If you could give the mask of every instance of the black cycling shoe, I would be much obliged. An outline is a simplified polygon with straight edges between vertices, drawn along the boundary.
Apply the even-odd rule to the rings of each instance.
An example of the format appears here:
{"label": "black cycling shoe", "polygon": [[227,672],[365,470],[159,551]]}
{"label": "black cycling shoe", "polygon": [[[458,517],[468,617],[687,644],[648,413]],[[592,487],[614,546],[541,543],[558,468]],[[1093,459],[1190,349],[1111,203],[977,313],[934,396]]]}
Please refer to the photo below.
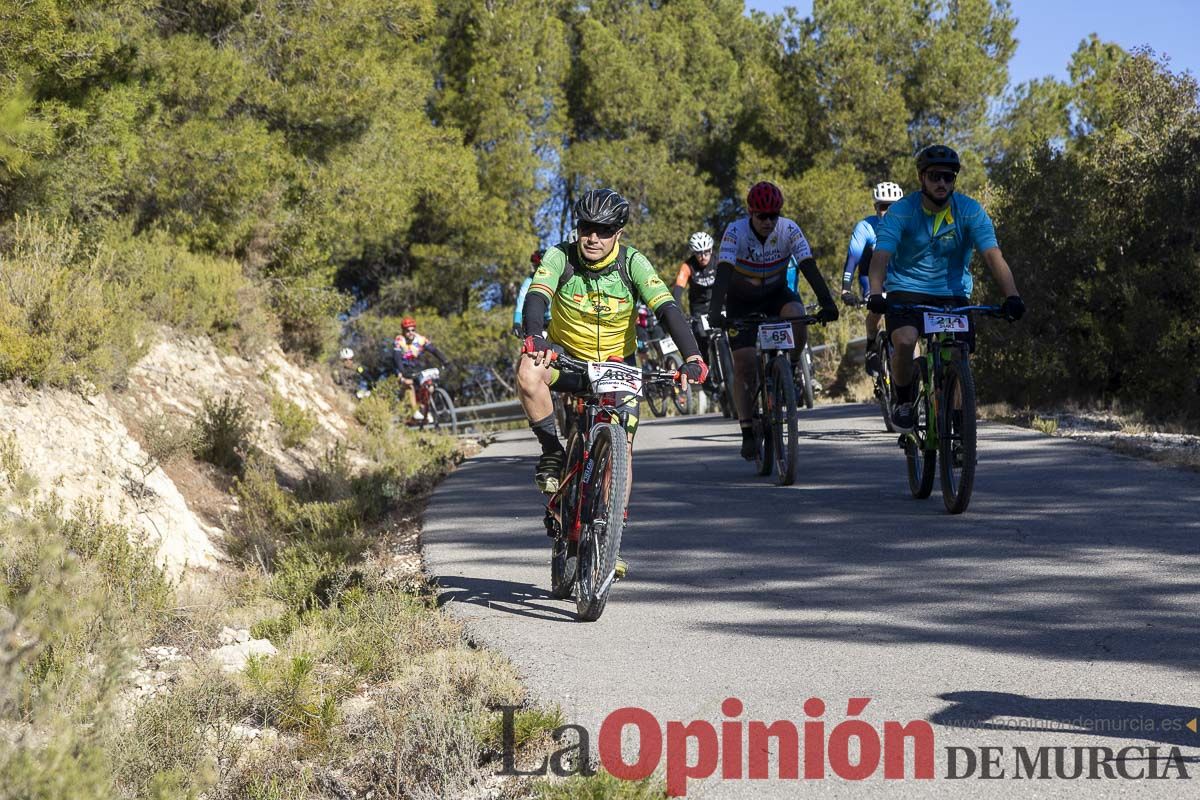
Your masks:
{"label": "black cycling shoe", "polygon": [[880,357],[877,351],[872,350],[866,354],[865,363],[866,372],[872,377],[876,377],[880,374],[881,368]]}
{"label": "black cycling shoe", "polygon": [[741,455],[745,460],[753,460],[757,457],[758,451],[757,444],[751,429],[744,429],[742,434]]}
{"label": "black cycling shoe", "polygon": [[892,417],[893,425],[899,430],[905,432],[910,432],[915,428],[916,420],[916,415],[915,408],[913,403],[905,403],[897,405],[893,412]]}
{"label": "black cycling shoe", "polygon": [[546,452],[541,455],[535,469],[535,482],[540,491],[547,494],[552,494],[558,491],[560,484],[560,480],[565,454],[562,449],[554,451]]}

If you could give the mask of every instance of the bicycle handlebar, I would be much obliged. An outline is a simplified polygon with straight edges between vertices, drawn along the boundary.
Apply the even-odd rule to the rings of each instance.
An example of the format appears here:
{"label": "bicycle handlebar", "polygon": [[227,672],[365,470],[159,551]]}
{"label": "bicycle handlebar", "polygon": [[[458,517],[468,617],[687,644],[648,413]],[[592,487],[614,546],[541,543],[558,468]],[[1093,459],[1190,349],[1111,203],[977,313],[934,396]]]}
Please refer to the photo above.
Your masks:
{"label": "bicycle handlebar", "polygon": [[[602,362],[590,361],[576,358],[565,353],[554,350],[552,354],[551,361],[562,370],[575,373],[584,374],[588,372],[590,364],[604,364],[610,362]],[[648,371],[642,370],[643,381],[654,382],[674,381],[676,372],[662,370]],[[621,364],[625,366],[631,366],[622,361]]]}
{"label": "bicycle handlebar", "polygon": [[755,313],[736,319],[729,319],[728,324],[732,327],[742,329],[759,326],[765,324],[771,324],[783,322],[800,322],[806,324],[826,324],[816,316],[807,315],[800,317],[786,317],[770,316],[759,313]]}
{"label": "bicycle handlebar", "polygon": [[952,313],[961,314],[980,313],[986,316],[1001,318],[1005,317],[1000,306],[978,305],[973,305],[957,307],[944,307],[921,304],[898,304],[888,306],[889,312],[900,312],[923,311],[938,313]]}

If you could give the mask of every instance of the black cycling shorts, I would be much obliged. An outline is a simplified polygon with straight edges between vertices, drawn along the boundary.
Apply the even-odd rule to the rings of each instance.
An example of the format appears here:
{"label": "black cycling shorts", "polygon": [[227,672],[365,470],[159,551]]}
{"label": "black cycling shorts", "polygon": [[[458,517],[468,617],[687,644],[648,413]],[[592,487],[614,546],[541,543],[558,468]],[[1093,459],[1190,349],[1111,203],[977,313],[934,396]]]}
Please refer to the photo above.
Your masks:
{"label": "black cycling shorts", "polygon": [[[802,308],[804,304],[802,298],[794,291],[783,285],[773,292],[762,296],[748,299],[730,294],[727,300],[725,313],[727,318],[732,321],[757,313],[769,316],[781,316],[783,308],[790,303],[798,303]],[[756,346],[757,330],[753,327],[739,329],[730,339],[731,351]]]}
{"label": "black cycling shorts", "polygon": [[[916,311],[895,312],[890,309],[895,305],[927,305],[943,307],[958,307],[970,305],[970,299],[962,296],[940,296],[904,291],[887,292],[888,310],[885,315],[885,323],[889,338],[895,330],[905,327],[915,327],[920,334],[924,334],[924,312]],[[974,352],[976,339],[974,317],[969,317],[970,331],[964,337],[969,345],[970,352]]]}

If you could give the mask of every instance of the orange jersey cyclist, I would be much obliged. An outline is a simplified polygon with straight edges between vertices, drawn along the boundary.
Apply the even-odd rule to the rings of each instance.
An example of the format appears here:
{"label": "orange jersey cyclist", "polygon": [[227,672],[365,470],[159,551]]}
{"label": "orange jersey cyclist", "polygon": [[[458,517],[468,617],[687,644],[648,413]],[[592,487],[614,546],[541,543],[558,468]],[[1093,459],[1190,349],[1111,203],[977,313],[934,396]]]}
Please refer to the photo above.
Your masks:
{"label": "orange jersey cyclist", "polygon": [[[804,303],[797,293],[787,286],[788,262],[794,258],[800,271],[815,292],[820,306],[818,318],[824,321],[837,320],[838,310],[829,289],[818,269],[809,244],[797,223],[780,215],[784,200],[781,190],[771,182],[760,182],[752,187],[747,196],[749,215],[727,225],[720,245],[716,281],[711,302],[709,317],[712,327],[726,327],[726,318],[735,319],[754,313],[797,318],[805,315]],[[752,398],[756,388],[755,333],[754,329],[741,329],[730,341],[734,363],[734,397],[742,433],[741,455],[753,460],[756,450],[752,430]],[[806,327],[795,323],[797,345],[792,358],[799,358],[806,341]]]}

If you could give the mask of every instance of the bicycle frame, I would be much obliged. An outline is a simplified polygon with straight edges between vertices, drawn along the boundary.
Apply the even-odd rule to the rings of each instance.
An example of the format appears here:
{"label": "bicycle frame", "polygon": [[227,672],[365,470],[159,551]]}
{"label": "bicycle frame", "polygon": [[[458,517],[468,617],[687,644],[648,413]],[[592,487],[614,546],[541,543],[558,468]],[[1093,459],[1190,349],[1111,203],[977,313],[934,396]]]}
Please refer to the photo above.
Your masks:
{"label": "bicycle frame", "polygon": [[[568,408],[570,427],[566,433],[568,444],[576,434],[581,437],[582,450],[577,460],[570,464],[560,484],[560,488],[551,496],[546,505],[547,512],[563,523],[561,504],[567,489],[572,486],[576,476],[583,472],[591,454],[591,443],[594,437],[593,433],[597,425],[617,423],[624,429],[628,421],[628,412],[617,408],[617,396],[612,393],[592,397],[574,396]],[[581,527],[581,514],[586,494],[582,490],[572,506],[570,526],[563,526],[565,535],[572,541],[579,542]],[[585,474],[580,483],[581,490],[589,486],[589,476]]]}
{"label": "bicycle frame", "polygon": [[[924,399],[927,411],[927,419],[935,422],[926,426],[926,434],[923,450],[938,451],[942,434],[940,427],[939,405],[941,401],[942,375],[944,363],[955,359],[956,352],[960,361],[969,364],[969,344],[956,333],[942,332],[922,333],[923,346],[921,358],[926,366],[929,382],[924,388],[927,393]],[[910,305],[903,308],[913,311],[970,315],[979,312],[996,313],[998,309],[992,306],[941,307],[926,305]],[[914,432],[907,432],[901,437],[916,440]]]}

